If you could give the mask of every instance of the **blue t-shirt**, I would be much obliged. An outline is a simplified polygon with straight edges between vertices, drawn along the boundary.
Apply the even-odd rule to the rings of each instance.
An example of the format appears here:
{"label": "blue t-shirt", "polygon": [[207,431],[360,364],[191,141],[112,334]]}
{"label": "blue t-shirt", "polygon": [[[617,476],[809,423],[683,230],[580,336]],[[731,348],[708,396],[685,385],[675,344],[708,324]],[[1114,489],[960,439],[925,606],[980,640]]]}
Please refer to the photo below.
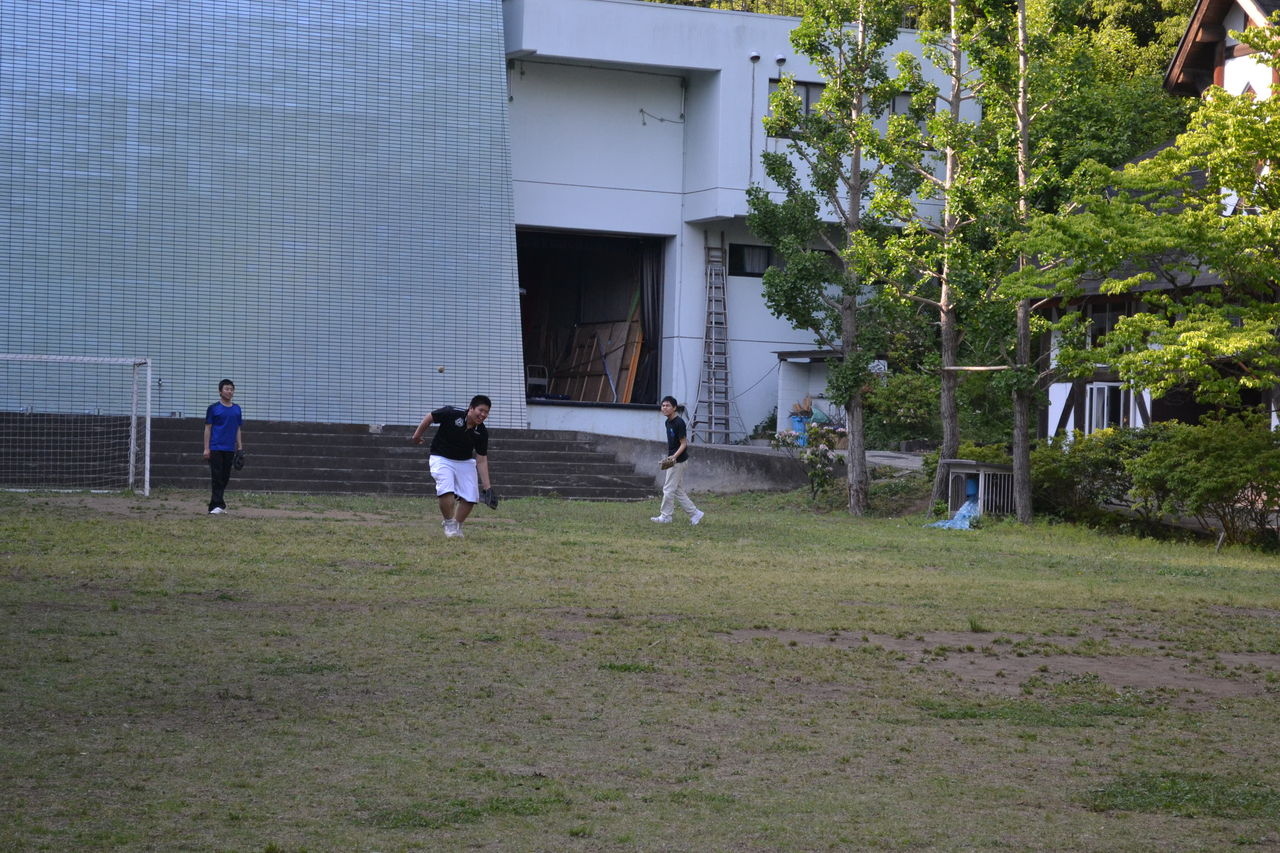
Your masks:
{"label": "blue t-shirt", "polygon": [[242,423],[242,411],[238,403],[227,407],[219,401],[208,406],[206,413],[206,424],[211,425],[209,449],[213,451],[236,451],[237,435]]}

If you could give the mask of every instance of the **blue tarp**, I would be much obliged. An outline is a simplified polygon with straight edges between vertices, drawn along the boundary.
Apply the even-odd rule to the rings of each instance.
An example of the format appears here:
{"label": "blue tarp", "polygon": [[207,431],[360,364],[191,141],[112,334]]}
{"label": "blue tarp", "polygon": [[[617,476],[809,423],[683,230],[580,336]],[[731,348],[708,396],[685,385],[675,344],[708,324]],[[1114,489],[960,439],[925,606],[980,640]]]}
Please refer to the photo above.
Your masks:
{"label": "blue tarp", "polygon": [[970,498],[955,514],[952,519],[932,523],[925,526],[949,529],[970,529],[970,520],[980,514],[977,498]]}

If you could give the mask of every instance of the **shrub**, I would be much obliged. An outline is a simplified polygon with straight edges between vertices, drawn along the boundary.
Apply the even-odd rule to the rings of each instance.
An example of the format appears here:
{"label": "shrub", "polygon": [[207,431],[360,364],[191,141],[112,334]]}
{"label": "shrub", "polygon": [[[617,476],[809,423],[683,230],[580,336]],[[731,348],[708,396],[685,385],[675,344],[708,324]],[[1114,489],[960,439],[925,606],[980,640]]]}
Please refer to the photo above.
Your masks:
{"label": "shrub", "polygon": [[938,419],[939,380],[934,376],[914,373],[896,373],[883,376],[872,382],[865,396],[864,424],[867,446],[876,449],[888,449],[896,447],[899,442],[915,440],[938,440],[941,435],[941,425]]}
{"label": "shrub", "polygon": [[[986,463],[1008,465],[1013,461],[1005,445],[982,445],[971,442],[961,442],[958,449],[956,458]],[[930,481],[934,478],[940,458],[940,451],[932,451],[924,455],[922,465],[922,472]]]}
{"label": "shrub", "polygon": [[1097,524],[1107,514],[1109,505],[1128,504],[1131,481],[1125,464],[1138,456],[1164,432],[1163,425],[1154,425],[1148,431],[1129,428],[1107,428],[1086,435],[1076,431],[1070,437],[1060,436],[1042,443],[1033,449],[1031,456],[1032,497],[1037,510],[1068,520]]}
{"label": "shrub", "polygon": [[799,444],[800,434],[793,431],[778,432],[771,441],[773,448],[785,450],[800,462],[808,478],[811,499],[817,501],[820,495],[832,487],[835,480],[834,472],[841,459],[836,451],[840,446],[847,446],[847,431],[842,427],[835,427],[830,424],[811,421],[806,426],[804,445]]}
{"label": "shrub", "polygon": [[759,422],[751,431],[750,438],[772,438],[777,431],[777,408],[775,405],[768,415]]}
{"label": "shrub", "polygon": [[887,477],[873,480],[870,485],[868,500],[868,514],[878,517],[898,517],[927,512],[932,481],[925,479],[919,471],[906,474],[894,474]]}
{"label": "shrub", "polygon": [[1192,515],[1202,526],[1219,528],[1228,542],[1275,547],[1280,544],[1272,520],[1280,511],[1280,436],[1271,430],[1267,412],[1249,411],[1241,413],[1207,416],[1199,425],[1169,424],[1162,441],[1153,442],[1140,457],[1131,459],[1126,466],[1131,479],[1134,504],[1150,514],[1162,513]]}

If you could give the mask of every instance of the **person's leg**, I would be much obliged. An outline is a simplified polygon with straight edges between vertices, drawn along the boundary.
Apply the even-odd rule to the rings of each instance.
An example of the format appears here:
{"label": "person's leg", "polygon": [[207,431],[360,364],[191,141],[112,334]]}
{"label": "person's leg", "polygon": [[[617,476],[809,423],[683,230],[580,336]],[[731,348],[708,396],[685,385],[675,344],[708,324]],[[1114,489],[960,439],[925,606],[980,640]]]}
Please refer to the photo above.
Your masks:
{"label": "person's leg", "polygon": [[454,516],[457,535],[462,536],[462,525],[479,499],[478,472],[474,459],[452,463],[455,470],[455,482],[457,489],[457,505]]}
{"label": "person's leg", "polygon": [[457,494],[458,487],[455,480],[455,470],[450,460],[433,454],[429,459],[430,472],[435,482],[438,499],[438,504],[442,518],[442,525],[446,537],[452,538],[459,535],[458,525],[454,518],[457,507]]}
{"label": "person's leg", "polygon": [[209,463],[211,472],[211,497],[208,510],[220,509],[225,510],[226,506],[224,496],[226,486],[229,482],[234,454],[226,451],[211,451]]}
{"label": "person's leg", "polygon": [[224,487],[220,473],[220,466],[217,451],[211,451],[208,462],[210,470],[211,482],[211,496],[208,503],[208,509],[211,513],[215,508],[220,508],[223,498]]}
{"label": "person's leg", "polygon": [[664,479],[663,492],[659,515],[650,520],[661,522],[670,521],[675,505],[675,492],[677,485],[677,472],[681,465],[677,464],[666,470]]}
{"label": "person's leg", "polygon": [[691,518],[700,513],[686,492],[684,485],[685,474],[688,463],[678,463],[668,472],[674,474],[673,497]]}

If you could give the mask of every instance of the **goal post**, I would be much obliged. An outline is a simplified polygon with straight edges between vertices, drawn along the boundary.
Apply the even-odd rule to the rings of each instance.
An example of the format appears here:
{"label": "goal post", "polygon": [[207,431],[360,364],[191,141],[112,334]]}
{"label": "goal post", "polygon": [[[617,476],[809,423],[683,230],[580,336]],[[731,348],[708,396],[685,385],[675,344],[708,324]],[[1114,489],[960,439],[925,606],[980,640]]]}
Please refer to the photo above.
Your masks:
{"label": "goal post", "polygon": [[152,390],[150,357],[121,358],[0,353],[0,489],[134,491],[150,495]]}

